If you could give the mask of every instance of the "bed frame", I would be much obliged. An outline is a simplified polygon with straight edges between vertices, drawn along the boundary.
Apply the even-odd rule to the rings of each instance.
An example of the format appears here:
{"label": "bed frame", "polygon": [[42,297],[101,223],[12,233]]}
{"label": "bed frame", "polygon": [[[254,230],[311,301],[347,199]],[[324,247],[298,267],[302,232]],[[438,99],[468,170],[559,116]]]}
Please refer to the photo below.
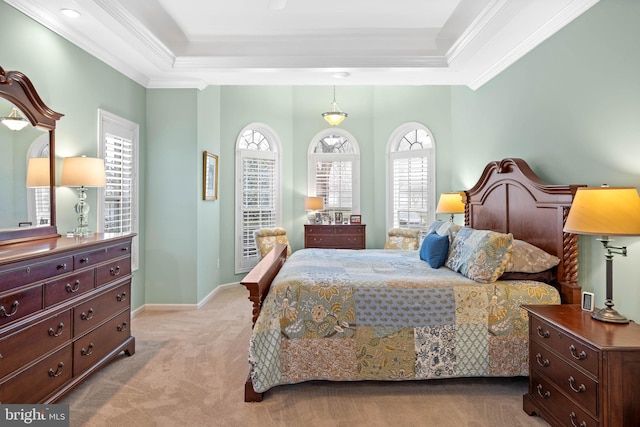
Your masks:
{"label": "bed frame", "polygon": [[[562,232],[575,192],[580,185],[545,185],[524,160],[516,158],[507,158],[487,165],[475,186],[464,192],[465,210],[465,225],[477,229],[484,229],[513,234],[514,238],[526,241],[560,258],[554,285],[560,293],[563,304],[580,304],[581,289],[577,282],[578,264],[577,235]],[[253,314],[252,321],[254,326],[270,286],[286,259],[287,245],[278,245],[261,260],[247,275],[241,282],[249,291],[249,298],[253,305]],[[255,392],[249,376],[245,385],[245,401],[262,401],[262,393]]]}

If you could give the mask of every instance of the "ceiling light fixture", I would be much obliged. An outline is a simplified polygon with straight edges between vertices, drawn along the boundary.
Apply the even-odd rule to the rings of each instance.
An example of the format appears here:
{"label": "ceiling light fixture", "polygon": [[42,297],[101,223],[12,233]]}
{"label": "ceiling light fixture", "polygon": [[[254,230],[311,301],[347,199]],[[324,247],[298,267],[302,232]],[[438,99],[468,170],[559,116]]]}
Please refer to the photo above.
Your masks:
{"label": "ceiling light fixture", "polygon": [[80,12],[77,11],[73,9],[63,8],[65,9],[61,9],[60,12],[67,17],[73,19],[78,18],[81,16]]}
{"label": "ceiling light fixture", "polygon": [[336,126],[340,124],[348,115],[346,112],[341,111],[336,100],[335,93],[335,85],[333,89],[334,94],[332,103],[331,104],[332,108],[331,111],[322,113],[322,117],[332,126]]}
{"label": "ceiling light fixture", "polygon": [[3,124],[13,131],[17,131],[21,130],[29,124],[29,122],[18,114],[18,110],[16,107],[12,107],[12,111],[9,115],[5,117],[1,117],[0,120]]}

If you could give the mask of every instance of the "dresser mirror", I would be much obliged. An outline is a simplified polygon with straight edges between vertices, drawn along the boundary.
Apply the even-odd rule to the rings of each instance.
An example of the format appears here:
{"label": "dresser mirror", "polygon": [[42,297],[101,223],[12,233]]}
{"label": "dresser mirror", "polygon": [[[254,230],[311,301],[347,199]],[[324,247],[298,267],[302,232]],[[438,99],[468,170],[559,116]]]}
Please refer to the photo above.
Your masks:
{"label": "dresser mirror", "polygon": [[[55,237],[59,236],[57,232],[55,213],[55,131],[57,121],[63,116],[51,110],[43,103],[29,79],[23,73],[16,71],[6,71],[0,66],[0,149],[2,153],[0,160],[0,245],[17,242]],[[13,116],[26,119],[26,126],[19,130],[11,130],[5,124],[4,118]]]}

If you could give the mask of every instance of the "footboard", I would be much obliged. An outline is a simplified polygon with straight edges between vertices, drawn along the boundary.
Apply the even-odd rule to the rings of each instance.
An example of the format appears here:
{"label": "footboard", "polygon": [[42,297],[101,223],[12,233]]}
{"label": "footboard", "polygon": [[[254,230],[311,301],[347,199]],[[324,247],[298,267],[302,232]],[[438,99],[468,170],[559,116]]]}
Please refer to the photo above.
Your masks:
{"label": "footboard", "polygon": [[260,312],[262,304],[269,291],[272,281],[280,270],[286,259],[287,251],[287,246],[284,244],[278,244],[250,271],[240,283],[248,289],[249,293],[249,299],[253,304],[253,312],[252,321],[254,326]]}

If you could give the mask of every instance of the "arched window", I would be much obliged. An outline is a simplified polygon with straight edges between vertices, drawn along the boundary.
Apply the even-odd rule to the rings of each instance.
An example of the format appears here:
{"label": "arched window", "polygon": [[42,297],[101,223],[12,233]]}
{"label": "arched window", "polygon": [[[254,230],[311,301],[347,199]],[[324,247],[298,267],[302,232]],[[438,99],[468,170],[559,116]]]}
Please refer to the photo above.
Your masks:
{"label": "arched window", "polygon": [[359,180],[360,172],[360,157],[358,144],[354,137],[344,130],[332,128],[318,133],[311,141],[308,153],[308,195],[322,197],[324,201],[325,211],[342,212],[344,216],[353,213],[360,213],[360,184]]}
{"label": "arched window", "polygon": [[281,225],[281,204],[279,142],[275,133],[269,126],[259,123],[254,123],[241,130],[236,142],[236,215],[235,228],[236,240],[235,269],[236,273],[246,272],[256,265],[259,259],[254,236],[255,230],[262,228],[269,228]]}
{"label": "arched window", "polygon": [[425,230],[435,218],[435,142],[431,133],[423,124],[413,122],[404,124],[395,130],[389,139],[387,152],[388,162],[388,168],[387,227],[414,228]]}

